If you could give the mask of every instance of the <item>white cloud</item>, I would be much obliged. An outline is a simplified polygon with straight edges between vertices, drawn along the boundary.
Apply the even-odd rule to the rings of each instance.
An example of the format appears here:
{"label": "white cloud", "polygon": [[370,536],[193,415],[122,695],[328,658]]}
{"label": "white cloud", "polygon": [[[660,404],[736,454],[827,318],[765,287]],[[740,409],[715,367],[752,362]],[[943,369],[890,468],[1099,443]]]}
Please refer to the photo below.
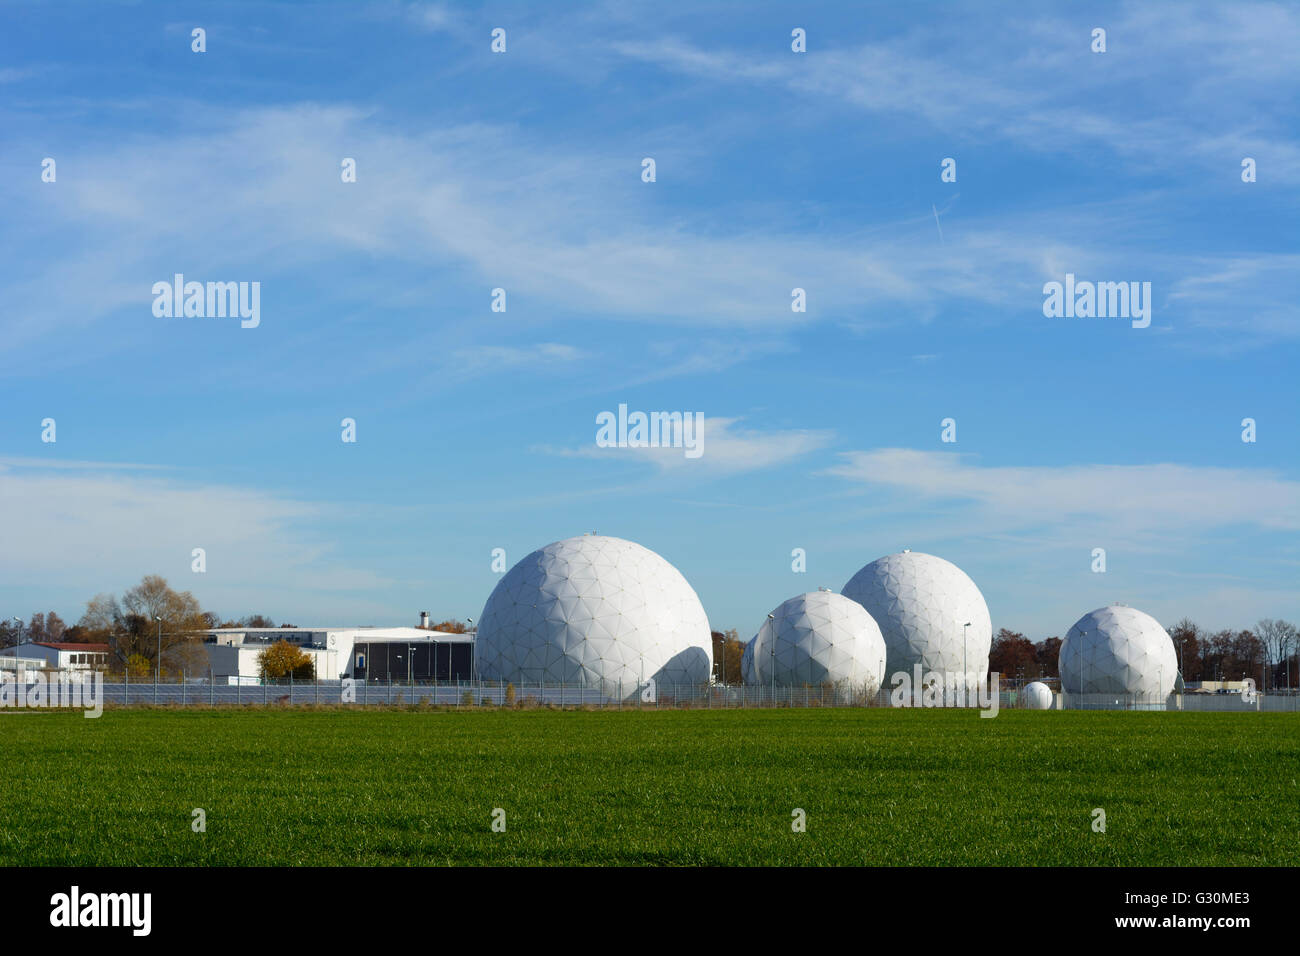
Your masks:
{"label": "white cloud", "polygon": [[458,18],[448,6],[438,3],[418,3],[407,6],[407,12],[409,20],[420,28],[429,32],[435,32],[447,30],[459,24]]}
{"label": "white cloud", "polygon": [[498,374],[528,368],[563,366],[570,369],[573,364],[590,357],[588,353],[574,346],[561,343],[545,342],[520,346],[494,345],[481,345],[453,350],[449,360],[441,365],[438,376],[457,380],[470,378],[483,374]]}
{"label": "white cloud", "polygon": [[760,431],[738,427],[740,419],[705,417],[699,446],[703,451],[698,458],[687,458],[683,447],[632,448],[598,447],[595,443],[596,425],[592,426],[593,444],[576,448],[537,447],[533,450],[553,455],[615,461],[638,461],[650,464],[662,472],[700,474],[712,477],[757,471],[789,463],[827,445],[833,438],[832,432],[813,430]]}
{"label": "white cloud", "polygon": [[[148,323],[151,284],[177,270],[193,276],[260,280],[271,307],[271,282],[311,269],[321,293],[377,306],[411,304],[437,291],[349,277],[345,292],[332,286],[320,263],[373,255],[392,267],[407,264],[432,277],[442,270],[521,294],[535,307],[583,318],[646,320],[688,326],[788,329],[827,319],[861,327],[929,320],[954,302],[992,306],[1012,321],[1038,319],[1044,279],[1124,267],[1138,260],[1151,278],[1180,277],[1186,259],[1115,242],[1142,212],[1142,202],[971,219],[950,213],[941,248],[930,213],[845,234],[741,227],[728,231],[689,216],[665,221],[647,199],[634,164],[614,146],[580,151],[548,145],[511,128],[469,123],[418,136],[360,108],[301,106],[214,114],[201,132],[140,133],[120,143],[82,146],[75,175],[61,176],[57,191],[39,191],[39,211],[32,190],[0,182],[0,198],[13,206],[15,220],[36,222],[34,238],[68,244],[57,260],[33,260],[26,280],[12,282],[0,328],[12,346],[58,335],[60,347],[42,360],[58,366],[77,354],[64,333],[131,306]],[[1296,334],[1297,323],[1278,310],[1257,310],[1246,318],[1257,327],[1252,343]],[[1206,326],[1240,317],[1230,301],[1203,302],[1197,321]],[[372,355],[349,354],[357,366],[385,362],[393,354],[377,339]],[[358,183],[343,185],[337,175],[342,155],[358,159]],[[808,290],[808,313],[791,313],[789,296],[796,285]],[[1278,262],[1256,293],[1266,297],[1290,263]],[[1198,269],[1219,269],[1213,256],[1198,259]]]}
{"label": "white cloud", "polygon": [[1300,483],[1260,470],[1166,464],[1135,465],[981,466],[968,454],[891,448],[843,453],[843,461],[826,473],[924,500],[975,506],[977,521],[990,522],[1005,531],[1044,525],[1059,526],[1084,520],[1128,533],[1167,531],[1185,533],[1241,525],[1288,531],[1300,529]]}
{"label": "white cloud", "polygon": [[[1271,117],[1295,98],[1297,72],[1287,67],[1300,40],[1300,14],[1272,3],[1231,5],[1140,5],[1108,18],[1109,53],[1089,52],[1090,29],[1074,17],[1026,19],[1010,29],[989,30],[983,9],[951,9],[920,31],[848,48],[826,35],[807,56],[772,56],[767,50],[748,52],[698,46],[672,36],[612,44],[617,55],[711,82],[777,88],[817,101],[838,102],[863,110],[920,120],[947,136],[1008,139],[1040,153],[1074,149],[1082,139],[1144,165],[1179,166],[1192,154],[1208,165],[1221,163],[1218,146],[1252,144],[1251,149],[1269,156],[1273,173],[1281,182],[1300,178],[1300,151],[1288,141],[1291,131]],[[1130,94],[1135,87],[1160,90],[1162,111],[1155,116]],[[1252,104],[1250,126],[1240,122],[1245,103]],[[1225,121],[1238,127],[1225,135]]]}
{"label": "white cloud", "polygon": [[[551,150],[508,129],[476,125],[447,128],[426,136],[392,130],[361,110],[307,106],[229,114],[200,134],[144,135],[85,157],[77,175],[60,179],[59,190],[42,196],[44,227],[79,237],[58,260],[9,289],[10,307],[0,322],[14,344],[89,323],[130,304],[148,316],[150,284],[176,270],[197,276],[243,276],[264,281],[343,255],[374,256],[428,270],[455,269],[577,315],[701,324],[787,327],[864,310],[901,322],[903,316],[927,316],[948,296],[1000,304],[1036,302],[1039,266],[1052,251],[1062,260],[1081,261],[1082,253],[1009,228],[971,223],[936,257],[934,231],[899,224],[902,235],[835,236],[777,232],[723,234],[703,223],[665,222],[646,208],[636,171],[624,155]],[[348,295],[391,300],[403,291],[351,282]],[[357,158],[358,183],[338,183],[339,157]],[[808,289],[809,313],[791,313],[791,288]],[[32,203],[31,192],[11,187],[14,204]],[[185,209],[184,216],[159,216],[158,209]],[[221,161],[214,161],[213,142],[222,143]]]}
{"label": "white cloud", "polygon": [[[179,589],[195,590],[202,599],[213,590],[237,595],[285,589],[302,593],[353,592],[383,587],[387,582],[362,569],[348,567],[303,525],[327,517],[330,507],[242,488],[132,473],[140,467],[88,462],[35,463],[30,460],[9,458],[0,462],[0,524],[7,542],[21,542],[21,547],[0,548],[0,566],[8,586],[33,587],[53,577],[64,583],[84,582],[85,595],[128,586],[147,573],[162,573]],[[191,553],[193,548],[205,548],[208,569],[204,575],[191,572]]]}

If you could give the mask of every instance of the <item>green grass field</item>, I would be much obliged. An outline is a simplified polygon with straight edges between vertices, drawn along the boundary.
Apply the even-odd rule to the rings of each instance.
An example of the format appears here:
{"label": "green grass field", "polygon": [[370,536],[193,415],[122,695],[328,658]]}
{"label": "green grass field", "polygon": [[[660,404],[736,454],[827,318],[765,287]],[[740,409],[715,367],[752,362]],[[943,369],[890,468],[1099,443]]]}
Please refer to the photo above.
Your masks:
{"label": "green grass field", "polygon": [[[0,713],[0,859],[4,864],[123,865],[469,864],[1294,865],[1300,862],[1300,716],[1284,714],[1005,712],[985,720],[972,711],[827,710],[586,712],[576,711],[303,711],[110,711],[94,721],[72,713]],[[807,832],[791,832],[793,809],[807,811]],[[1092,809],[1106,810],[1106,833],[1092,832]],[[491,832],[492,811],[506,810],[506,833]],[[193,809],[206,810],[206,833],[191,830]]]}

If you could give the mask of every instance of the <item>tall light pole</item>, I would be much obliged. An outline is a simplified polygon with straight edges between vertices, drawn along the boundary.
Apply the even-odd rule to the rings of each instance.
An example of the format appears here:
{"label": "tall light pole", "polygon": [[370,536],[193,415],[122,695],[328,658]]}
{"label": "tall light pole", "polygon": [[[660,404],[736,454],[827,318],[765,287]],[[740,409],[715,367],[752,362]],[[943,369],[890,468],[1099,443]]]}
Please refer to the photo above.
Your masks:
{"label": "tall light pole", "polygon": [[1184,680],[1184,694],[1186,691],[1186,683],[1185,664],[1183,650],[1186,641],[1186,637],[1179,638],[1179,676]]}
{"label": "tall light pole", "polygon": [[161,660],[161,617],[156,615],[155,620],[157,623],[157,649],[156,672],[156,683],[160,680]]}
{"label": "tall light pole", "polygon": [[17,626],[17,638],[13,650],[15,660],[14,673],[16,682],[24,679],[24,675],[20,675],[18,657],[18,651],[19,647],[22,642],[21,638],[23,625],[22,621],[19,617],[15,616],[13,620]]}
{"label": "tall light pole", "polygon": [[773,706],[775,706],[775,690],[776,686],[775,657],[775,648],[776,642],[774,625],[774,613],[768,613],[768,620],[773,623],[769,628],[770,648],[770,665],[772,673]]}
{"label": "tall light pole", "polygon": [[472,635],[471,642],[471,665],[469,678],[471,683],[475,681],[477,670],[477,635],[473,617],[467,617],[466,622],[469,627],[469,631]]}
{"label": "tall light pole", "polygon": [[968,629],[972,622],[964,622],[963,627],[963,700],[965,705],[969,705],[969,681],[968,658]]}

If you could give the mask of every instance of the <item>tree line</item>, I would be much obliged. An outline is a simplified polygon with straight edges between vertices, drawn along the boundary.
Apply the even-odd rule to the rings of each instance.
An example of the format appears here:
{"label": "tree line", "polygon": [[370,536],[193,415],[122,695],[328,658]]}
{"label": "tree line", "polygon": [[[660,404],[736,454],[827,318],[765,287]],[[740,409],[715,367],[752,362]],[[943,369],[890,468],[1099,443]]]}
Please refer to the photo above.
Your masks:
{"label": "tree line", "polygon": [[[11,648],[26,642],[107,644],[114,654],[109,666],[110,671],[145,677],[157,672],[173,675],[179,673],[201,674],[207,672],[208,662],[202,632],[218,628],[293,628],[291,623],[276,624],[272,618],[258,613],[229,620],[203,608],[191,591],[175,591],[161,575],[147,575],[119,598],[111,593],[97,594],[87,602],[85,612],[77,623],[69,626],[56,612],[33,613],[26,623],[9,618],[0,622],[0,647]],[[264,663],[264,676],[310,676],[310,656],[297,656],[279,647]],[[429,629],[451,633],[466,633],[468,625],[450,618],[433,625]]]}
{"label": "tree line", "polygon": [[[1297,687],[1300,676],[1300,633],[1294,625],[1284,620],[1266,619],[1259,621],[1254,629],[1208,632],[1189,619],[1184,618],[1168,630],[1185,682],[1254,679],[1259,688]],[[1058,657],[1062,640],[1057,636],[1034,643],[1020,633],[1002,627],[994,638],[990,658],[990,670],[1009,678],[1059,678]]]}
{"label": "tree line", "polygon": [[[21,626],[10,618],[0,622],[0,647],[14,647],[21,641],[108,644],[117,659],[109,668],[143,676],[153,673],[161,661],[163,670],[201,673],[208,667],[201,632],[217,628],[276,628],[273,619],[259,614],[228,620],[202,608],[190,591],[175,592],[160,575],[147,575],[120,598],[104,592],[90,599],[81,620],[69,627],[56,612],[35,613]],[[1253,629],[1206,631],[1185,617],[1169,629],[1185,681],[1255,679],[1261,689],[1300,686],[1300,631],[1286,620],[1262,619]],[[1002,627],[992,642],[989,668],[1008,678],[1057,678],[1061,638],[1054,636],[1034,643],[1020,633]],[[741,662],[746,643],[735,629],[712,632],[715,677],[731,683],[742,683]],[[469,625],[454,618],[430,625],[431,630],[465,634]]]}

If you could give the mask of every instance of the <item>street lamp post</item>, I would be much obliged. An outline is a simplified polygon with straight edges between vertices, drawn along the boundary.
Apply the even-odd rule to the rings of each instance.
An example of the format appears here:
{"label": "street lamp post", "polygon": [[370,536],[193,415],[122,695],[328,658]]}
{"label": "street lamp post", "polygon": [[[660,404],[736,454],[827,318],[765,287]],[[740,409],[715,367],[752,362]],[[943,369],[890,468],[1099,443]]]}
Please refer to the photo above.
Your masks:
{"label": "street lamp post", "polygon": [[[776,645],[774,625],[769,628],[770,645],[770,665],[772,673],[773,706],[775,706],[775,690],[776,686],[775,657],[775,643]],[[768,613],[768,620],[774,623],[774,613]]]}
{"label": "street lamp post", "polygon": [[157,623],[157,647],[156,670],[156,679],[155,683],[158,683],[160,679],[161,659],[161,617],[156,615],[155,620]]}
{"label": "street lamp post", "polygon": [[20,682],[25,678],[19,672],[18,650],[22,642],[21,638],[23,625],[21,618],[15,616],[13,620],[17,626],[17,636],[13,651],[15,660],[14,669],[15,681]]}
{"label": "street lamp post", "polygon": [[474,619],[467,616],[466,621],[469,628],[469,632],[473,635],[471,641],[471,665],[469,678],[471,683],[475,682],[477,671],[477,652],[476,629],[474,626]]}
{"label": "street lamp post", "polygon": [[968,658],[968,629],[971,623],[966,621],[963,625],[963,700],[966,705],[969,705],[969,681]]}

